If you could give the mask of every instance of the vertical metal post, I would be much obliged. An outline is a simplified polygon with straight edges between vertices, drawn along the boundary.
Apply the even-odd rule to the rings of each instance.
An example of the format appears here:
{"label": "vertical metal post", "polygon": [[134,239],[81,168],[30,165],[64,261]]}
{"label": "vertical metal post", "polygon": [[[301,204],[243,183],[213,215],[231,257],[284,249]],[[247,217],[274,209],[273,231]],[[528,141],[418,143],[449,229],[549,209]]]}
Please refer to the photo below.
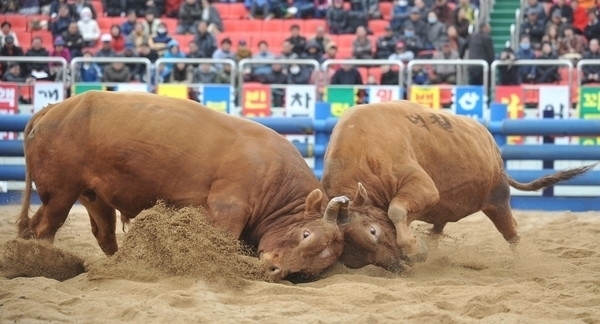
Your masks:
{"label": "vertical metal post", "polygon": [[[508,105],[501,103],[492,103],[490,106],[490,121],[495,122],[502,122],[507,117],[508,111]],[[507,144],[507,136],[503,132],[503,130],[499,130],[501,131],[497,133],[492,133],[494,139],[500,150]],[[504,161],[504,168],[506,169],[506,163],[508,162]]]}
{"label": "vertical metal post", "polygon": [[[325,102],[318,102],[315,106],[315,122],[319,122],[325,124],[327,118],[331,117],[331,108],[329,103]],[[321,147],[325,148],[329,141],[329,134],[326,129],[315,128],[315,147]],[[314,169],[313,171],[319,178],[322,173],[324,165],[324,154],[315,154],[314,159]]]}
{"label": "vertical metal post", "polygon": [[[543,114],[543,119],[554,119],[554,107],[549,105],[546,107],[544,107]],[[554,169],[554,160],[543,160],[543,169]],[[551,187],[545,188],[542,193],[542,196],[547,197],[552,197],[554,193],[552,185]],[[543,136],[543,144],[549,144],[553,145],[555,142],[554,137],[550,136]]]}

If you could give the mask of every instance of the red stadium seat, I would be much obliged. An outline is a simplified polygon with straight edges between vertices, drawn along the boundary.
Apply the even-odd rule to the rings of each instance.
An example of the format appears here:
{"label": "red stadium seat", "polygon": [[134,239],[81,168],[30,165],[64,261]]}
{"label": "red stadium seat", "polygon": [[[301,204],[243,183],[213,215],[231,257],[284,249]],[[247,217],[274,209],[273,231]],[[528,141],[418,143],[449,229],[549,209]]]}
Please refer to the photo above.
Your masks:
{"label": "red stadium seat", "polygon": [[219,12],[219,16],[223,19],[229,19],[230,8],[230,4],[228,3],[224,3],[216,2],[211,5]]}
{"label": "red stadium seat", "polygon": [[291,26],[296,25],[298,25],[300,29],[300,34],[303,35],[305,34],[304,25],[304,20],[300,19],[288,19],[283,21],[282,33],[289,36],[290,34],[290,30]]}
{"label": "red stadium seat", "polygon": [[326,31],[327,29],[327,24],[325,20],[319,19],[309,19],[304,21],[304,29],[302,30],[302,34],[311,37],[316,33],[316,29],[319,27],[324,27]]}
{"label": "red stadium seat", "polygon": [[32,31],[30,27],[33,22],[36,21],[40,22],[45,20],[45,21],[49,23],[50,21],[50,17],[47,15],[28,15],[30,16],[26,16],[27,20],[27,29],[28,31]]}
{"label": "red stadium seat", "polygon": [[53,48],[53,37],[51,32],[49,31],[36,31],[31,33],[31,40],[35,37],[41,37],[43,45],[47,50],[51,51]]}
{"label": "red stadium seat", "polygon": [[273,19],[269,20],[264,20],[262,26],[262,32],[265,33],[278,33],[282,31],[284,25],[282,20],[280,19]]}
{"label": "red stadium seat", "polygon": [[237,19],[243,19],[247,18],[248,12],[243,3],[232,3],[227,5],[231,6],[230,7],[230,18]]}
{"label": "red stadium seat", "polygon": [[23,15],[17,14],[11,14],[7,15],[2,16],[2,22],[7,21],[11,24],[12,28],[12,30],[18,33],[26,31],[28,26],[27,17]]}
{"label": "red stadium seat", "polygon": [[369,23],[369,28],[374,34],[377,37],[385,31],[385,27],[389,26],[389,21],[385,20],[370,20]]}
{"label": "red stadium seat", "polygon": [[390,21],[392,16],[392,10],[393,6],[392,2],[380,2],[379,4],[379,8],[384,20]]}
{"label": "red stadium seat", "polygon": [[114,24],[116,24],[120,26],[125,19],[126,18],[118,17],[98,17],[97,21],[102,33],[109,33],[110,31],[110,27]]}
{"label": "red stadium seat", "polygon": [[103,17],[104,13],[104,9],[103,5],[101,1],[92,1],[91,3],[95,11],[96,11],[97,17]]}
{"label": "red stadium seat", "polygon": [[354,40],[357,37],[354,35],[339,35],[338,37],[337,48],[338,46],[338,51],[343,49],[352,51],[352,44]]}
{"label": "red stadium seat", "polygon": [[171,18],[163,17],[159,19],[166,25],[168,31],[171,35],[176,33],[176,31],[178,23],[178,19],[174,18]]}

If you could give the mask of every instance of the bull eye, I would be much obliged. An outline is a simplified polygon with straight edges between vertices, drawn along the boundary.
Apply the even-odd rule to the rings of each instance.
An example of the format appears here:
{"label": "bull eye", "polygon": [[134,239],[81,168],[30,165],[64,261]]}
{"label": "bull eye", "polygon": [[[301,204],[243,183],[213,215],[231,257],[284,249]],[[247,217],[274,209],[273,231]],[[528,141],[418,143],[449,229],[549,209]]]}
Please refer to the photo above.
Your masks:
{"label": "bull eye", "polygon": [[303,237],[304,239],[310,236],[311,232],[310,234],[310,231],[306,230],[303,232]]}
{"label": "bull eye", "polygon": [[375,233],[377,233],[375,228],[373,227],[371,227],[370,230],[370,234],[374,236],[377,234]]}

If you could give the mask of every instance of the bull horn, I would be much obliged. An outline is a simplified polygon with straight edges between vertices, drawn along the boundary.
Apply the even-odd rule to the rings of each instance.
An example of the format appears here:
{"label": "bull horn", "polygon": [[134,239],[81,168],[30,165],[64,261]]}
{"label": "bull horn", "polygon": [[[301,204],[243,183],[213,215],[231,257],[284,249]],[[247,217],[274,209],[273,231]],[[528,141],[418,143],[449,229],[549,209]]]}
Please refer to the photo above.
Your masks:
{"label": "bull horn", "polygon": [[339,196],[332,199],[328,204],[324,214],[324,218],[327,222],[335,224],[337,223],[338,216],[340,213],[340,209],[345,209],[347,214],[347,209],[350,199],[345,196]]}

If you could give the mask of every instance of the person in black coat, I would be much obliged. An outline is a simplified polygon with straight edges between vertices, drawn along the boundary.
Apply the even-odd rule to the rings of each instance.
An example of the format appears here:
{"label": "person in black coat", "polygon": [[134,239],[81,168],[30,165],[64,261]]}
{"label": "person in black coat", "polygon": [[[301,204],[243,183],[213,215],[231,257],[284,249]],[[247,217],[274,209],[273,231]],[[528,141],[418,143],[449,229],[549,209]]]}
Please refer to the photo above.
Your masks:
{"label": "person in black coat", "polygon": [[506,47],[500,54],[500,60],[507,64],[500,65],[498,68],[498,85],[521,85],[520,76],[520,71],[519,66],[513,64],[516,60],[516,56],[514,52],[511,47]]}
{"label": "person in black coat", "polygon": [[331,79],[330,84],[335,85],[362,85],[363,81],[359,71],[353,66],[349,64],[343,64],[342,67],[335,71]]}
{"label": "person in black coat", "polygon": [[[469,53],[469,59],[480,59],[486,61],[489,65],[494,61],[495,57],[493,42],[489,35],[491,28],[487,22],[480,23],[478,33],[472,35],[469,41],[468,47]],[[484,78],[483,69],[481,66],[469,66],[468,70],[469,84],[472,85],[483,85]]]}

